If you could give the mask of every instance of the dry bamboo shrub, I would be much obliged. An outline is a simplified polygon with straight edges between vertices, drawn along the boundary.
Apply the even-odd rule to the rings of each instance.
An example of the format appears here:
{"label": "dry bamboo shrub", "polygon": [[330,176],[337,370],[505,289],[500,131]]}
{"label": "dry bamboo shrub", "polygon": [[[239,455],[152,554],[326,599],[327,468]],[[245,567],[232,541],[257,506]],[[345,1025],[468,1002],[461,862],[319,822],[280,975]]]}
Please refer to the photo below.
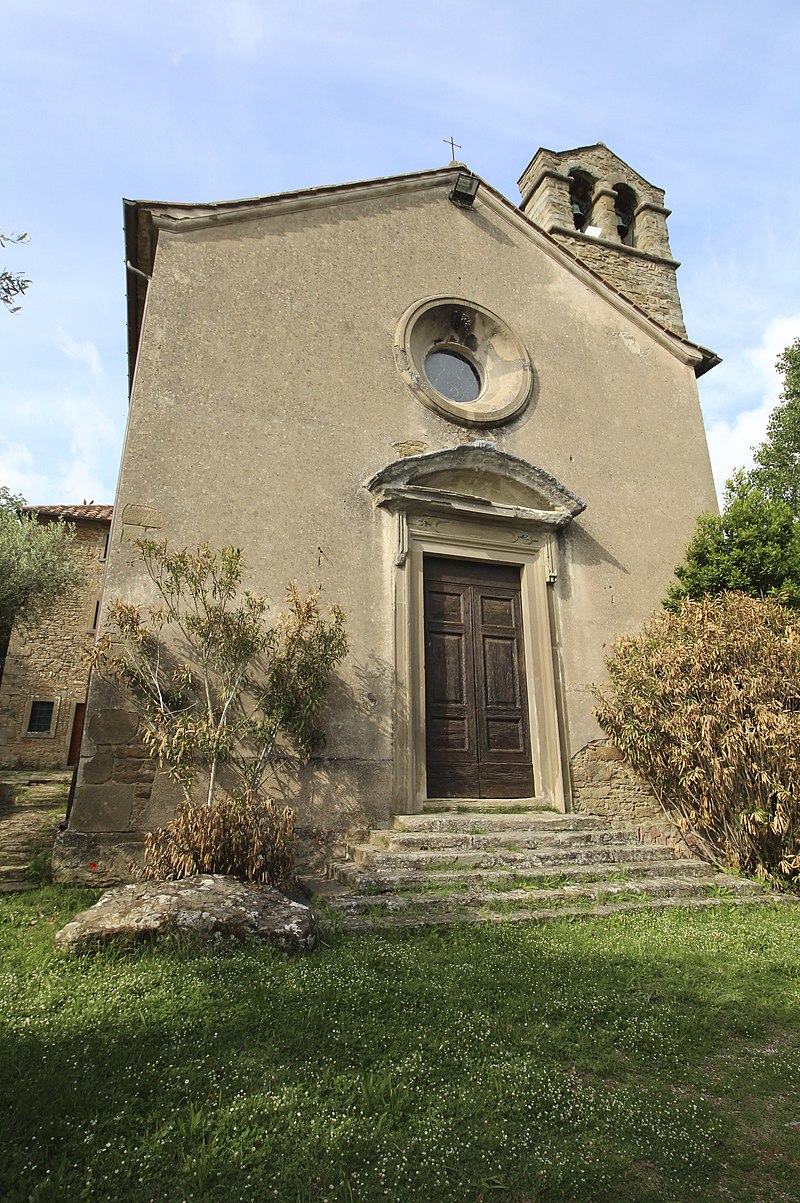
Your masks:
{"label": "dry bamboo shrub", "polygon": [[618,639],[607,662],[609,683],[595,691],[599,702],[595,712],[602,727],[638,772],[650,783],[667,812],[686,830],[699,836],[722,863],[784,888],[800,890],[800,621],[796,613],[775,602],[731,592],[684,603],[679,613],[656,613],[638,636]]}
{"label": "dry bamboo shrub", "polygon": [[201,873],[219,873],[240,879],[280,886],[289,878],[295,857],[295,812],[289,807],[280,808],[270,799],[258,799],[249,792],[236,799],[218,795],[209,803],[197,804],[185,800],[178,806],[174,817],[166,827],[156,829],[146,836],[143,877],[156,880],[173,880]]}

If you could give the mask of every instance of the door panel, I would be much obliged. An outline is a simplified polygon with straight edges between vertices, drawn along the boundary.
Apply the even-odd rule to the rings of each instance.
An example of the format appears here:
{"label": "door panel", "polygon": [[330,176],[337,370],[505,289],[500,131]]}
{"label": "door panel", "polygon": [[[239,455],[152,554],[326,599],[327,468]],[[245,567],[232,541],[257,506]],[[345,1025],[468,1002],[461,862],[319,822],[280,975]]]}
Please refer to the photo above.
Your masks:
{"label": "door panel", "polygon": [[514,720],[488,719],[487,724],[487,742],[490,748],[497,751],[524,751],[524,740],[520,723]]}
{"label": "door panel", "polygon": [[426,723],[427,785],[429,797],[528,797],[534,792],[525,676],[519,568],[438,557],[424,557],[426,688]]}
{"label": "door panel", "polygon": [[486,636],[483,641],[483,664],[487,706],[500,705],[519,707],[518,681],[519,667],[517,661],[515,639]]}
{"label": "door panel", "polygon": [[469,730],[466,717],[461,719],[453,717],[445,718],[435,717],[430,720],[428,727],[428,736],[429,746],[434,750],[445,751],[449,750],[460,751],[469,751]]}
{"label": "door panel", "polygon": [[477,732],[475,716],[472,622],[469,592],[462,582],[445,580],[435,573],[425,584],[426,646],[426,740],[429,762],[428,791],[434,797],[439,789],[456,789],[460,796],[468,796],[477,786]]}
{"label": "door panel", "polygon": [[431,675],[429,683],[429,692],[431,700],[434,704],[464,704],[467,691],[465,675],[465,641],[463,633],[433,632],[430,639],[431,653]]}
{"label": "door panel", "polygon": [[461,592],[447,592],[442,589],[431,589],[427,599],[427,603],[430,613],[430,617],[435,620],[461,623],[463,619],[463,596]]}
{"label": "door panel", "polygon": [[490,625],[514,628],[515,622],[513,599],[492,596],[482,593],[480,598],[481,616],[481,622]]}

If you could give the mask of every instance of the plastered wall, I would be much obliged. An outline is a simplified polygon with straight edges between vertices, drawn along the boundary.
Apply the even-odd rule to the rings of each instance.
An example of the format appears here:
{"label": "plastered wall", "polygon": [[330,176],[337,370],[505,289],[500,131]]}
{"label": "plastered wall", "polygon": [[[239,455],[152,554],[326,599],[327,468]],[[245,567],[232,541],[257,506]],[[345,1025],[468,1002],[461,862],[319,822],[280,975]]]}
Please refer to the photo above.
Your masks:
{"label": "plastered wall", "polygon": [[[328,829],[374,822],[389,815],[396,711],[392,579],[393,535],[391,517],[376,508],[362,483],[403,454],[440,450],[477,437],[543,468],[587,502],[587,509],[559,536],[556,599],[568,758],[600,734],[591,714],[591,684],[602,677],[604,655],[616,634],[634,630],[662,597],[699,512],[716,506],[692,366],[641,320],[604,296],[602,288],[568,269],[553,245],[531,235],[520,218],[506,218],[480,194],[472,210],[457,209],[444,183],[409,193],[353,199],[187,231],[161,230],[146,310],[112,538],[106,599],[150,600],[131,540],[148,532],[188,546],[238,544],[247,554],[246,584],[279,608],[287,580],[321,589],[346,612],[351,650],[330,691],[325,754],[296,777],[275,782],[276,793],[297,802],[301,824]],[[461,296],[497,313],[523,342],[535,365],[532,402],[507,425],[467,430],[422,406],[397,370],[392,346],[401,315],[419,298]],[[144,830],[168,817],[174,796],[141,759],[126,703],[98,681],[91,701],[81,774],[71,822],[76,832]]]}

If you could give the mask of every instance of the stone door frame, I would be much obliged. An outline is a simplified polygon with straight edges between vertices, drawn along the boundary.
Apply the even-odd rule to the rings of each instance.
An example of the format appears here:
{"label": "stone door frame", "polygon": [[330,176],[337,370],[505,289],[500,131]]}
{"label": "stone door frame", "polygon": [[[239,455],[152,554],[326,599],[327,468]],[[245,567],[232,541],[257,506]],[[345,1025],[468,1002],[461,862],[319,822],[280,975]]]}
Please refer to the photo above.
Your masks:
{"label": "stone door frame", "polygon": [[395,517],[399,526],[398,537],[404,552],[396,558],[394,573],[395,676],[397,701],[394,736],[394,809],[401,813],[420,812],[426,799],[423,557],[427,554],[518,566],[520,570],[526,676],[532,757],[538,799],[563,812],[567,806],[553,652],[551,583],[554,578],[552,532],[513,523],[399,513]]}

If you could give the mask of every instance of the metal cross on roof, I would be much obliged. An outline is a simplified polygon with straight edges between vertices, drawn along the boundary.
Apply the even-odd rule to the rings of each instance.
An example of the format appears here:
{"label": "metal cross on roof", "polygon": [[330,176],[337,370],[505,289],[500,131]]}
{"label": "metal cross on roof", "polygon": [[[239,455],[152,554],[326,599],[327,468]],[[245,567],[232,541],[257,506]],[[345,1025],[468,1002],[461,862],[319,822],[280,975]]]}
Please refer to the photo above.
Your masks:
{"label": "metal cross on roof", "polygon": [[451,160],[454,161],[456,160],[455,152],[455,148],[462,149],[461,145],[454,142],[452,135],[450,138],[442,139],[445,143],[450,145],[451,149]]}

